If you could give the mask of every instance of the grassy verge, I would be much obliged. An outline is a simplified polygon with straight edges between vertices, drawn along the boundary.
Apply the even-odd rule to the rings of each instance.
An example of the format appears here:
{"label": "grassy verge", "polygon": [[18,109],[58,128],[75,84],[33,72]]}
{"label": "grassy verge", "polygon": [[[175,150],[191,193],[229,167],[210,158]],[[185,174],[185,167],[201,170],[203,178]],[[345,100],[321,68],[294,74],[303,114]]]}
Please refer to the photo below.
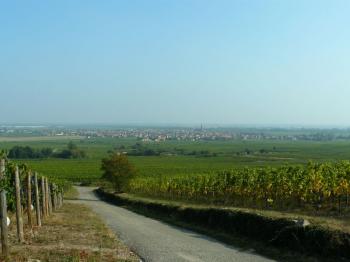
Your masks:
{"label": "grassy verge", "polygon": [[[326,215],[315,212],[308,212],[304,210],[282,211],[263,209],[265,210],[259,209],[245,208],[228,206],[224,206],[215,204],[207,203],[196,201],[183,201],[149,197],[147,196],[141,196],[127,193],[123,193],[118,196],[136,201],[151,202],[160,204],[180,206],[185,207],[189,207],[212,208],[243,212],[258,214],[275,219],[292,219],[296,220],[300,219],[307,220],[313,225],[315,225],[331,229],[332,230],[339,230],[350,234],[350,214],[342,215]],[[113,191],[114,190],[108,189],[107,192]]]}
{"label": "grassy verge", "polygon": [[264,214],[251,210],[212,207],[208,206],[185,205],[179,202],[173,202],[162,200],[155,200],[137,197],[124,194],[116,195],[104,192],[100,189],[98,194],[108,201],[124,206],[137,212],[181,226],[187,227],[214,237],[244,249],[249,249],[253,248],[256,252],[273,258],[282,261],[350,261],[350,235],[344,232],[338,230],[334,230],[318,225],[300,226],[294,221],[295,217],[280,216],[276,213]]}
{"label": "grassy verge", "polygon": [[65,261],[69,262],[116,261],[139,261],[136,255],[132,253],[129,249],[119,242],[115,237],[96,215],[89,208],[84,205],[72,203],[65,203],[62,208],[44,221],[44,225],[40,228],[35,228],[33,234],[26,234],[26,244],[21,245],[16,242],[15,228],[13,227],[10,234],[11,240],[11,255],[8,261],[48,261],[52,262]]}
{"label": "grassy verge", "polygon": [[74,200],[78,198],[79,194],[79,193],[76,188],[72,186],[72,188],[71,186],[67,192],[65,192],[64,197],[64,199],[70,200]]}

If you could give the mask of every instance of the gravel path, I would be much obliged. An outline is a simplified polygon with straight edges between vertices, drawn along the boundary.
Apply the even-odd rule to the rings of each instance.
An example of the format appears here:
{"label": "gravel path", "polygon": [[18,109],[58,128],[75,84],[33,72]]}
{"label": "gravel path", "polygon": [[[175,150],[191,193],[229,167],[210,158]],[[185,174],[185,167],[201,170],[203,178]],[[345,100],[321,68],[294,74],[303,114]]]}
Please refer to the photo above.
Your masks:
{"label": "gravel path", "polygon": [[258,262],[273,261],[261,256],[237,249],[200,234],[173,226],[164,223],[132,212],[123,208],[115,206],[99,200],[94,194],[92,188],[84,187],[77,187],[80,194],[79,202],[83,203],[91,207],[96,213],[100,215],[108,226],[115,231],[119,238],[135,252],[145,261],[168,262],[178,262],[185,261],[196,262],[205,261],[210,262],[233,261],[242,261],[247,262],[251,261]]}

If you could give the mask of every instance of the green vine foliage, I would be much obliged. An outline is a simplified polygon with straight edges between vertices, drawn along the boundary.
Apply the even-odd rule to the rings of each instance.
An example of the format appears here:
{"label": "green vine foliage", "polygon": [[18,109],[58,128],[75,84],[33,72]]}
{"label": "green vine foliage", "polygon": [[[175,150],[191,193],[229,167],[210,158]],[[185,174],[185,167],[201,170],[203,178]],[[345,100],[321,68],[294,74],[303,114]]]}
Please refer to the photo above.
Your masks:
{"label": "green vine foliage", "polygon": [[7,203],[8,209],[12,211],[15,210],[15,194],[14,177],[13,173],[14,174],[16,166],[12,163],[11,162],[7,162],[6,165],[4,177],[0,180],[0,187],[1,189],[6,191]]}
{"label": "green vine foliage", "polygon": [[264,168],[255,167],[239,168],[228,171],[213,174],[168,176],[136,177],[130,181],[128,191],[132,193],[154,197],[211,202],[215,204],[225,204],[235,206],[276,209],[303,209],[308,208],[319,211],[340,212],[345,209],[350,211],[350,161],[341,161],[339,162],[309,163],[303,166],[262,167]]}
{"label": "green vine foliage", "polygon": [[[21,189],[21,199],[22,205],[26,206],[27,204],[26,195],[27,197],[27,176],[29,172],[33,173],[29,167],[25,164],[20,164],[18,165],[14,163],[7,160],[6,156],[6,152],[0,150],[0,158],[5,159],[6,163],[5,168],[5,172],[3,176],[0,180],[0,189],[6,191],[7,205],[9,211],[15,211],[15,179],[16,165],[18,166],[19,172],[20,181]],[[51,186],[51,192],[62,193],[69,189],[71,185],[70,183],[64,180],[60,180],[56,178],[50,178],[50,184],[55,186]],[[35,205],[34,190],[34,174],[31,179],[32,189],[32,204]],[[41,175],[39,175],[38,179],[39,187],[41,189]]]}

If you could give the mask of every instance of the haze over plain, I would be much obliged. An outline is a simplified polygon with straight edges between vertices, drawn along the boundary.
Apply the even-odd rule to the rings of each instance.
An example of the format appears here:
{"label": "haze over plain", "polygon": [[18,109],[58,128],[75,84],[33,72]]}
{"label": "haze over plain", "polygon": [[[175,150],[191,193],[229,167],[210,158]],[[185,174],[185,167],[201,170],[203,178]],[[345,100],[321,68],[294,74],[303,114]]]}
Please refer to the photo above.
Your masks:
{"label": "haze over plain", "polygon": [[250,1],[112,1],[106,2],[65,0],[60,2],[24,1],[0,2],[0,89],[2,97],[0,115],[1,123],[127,123],[131,124],[154,123],[182,123],[187,124],[200,123],[264,125],[336,125],[349,126],[350,94],[348,69],[350,64],[349,46],[350,42],[349,19],[350,2],[344,1]]}

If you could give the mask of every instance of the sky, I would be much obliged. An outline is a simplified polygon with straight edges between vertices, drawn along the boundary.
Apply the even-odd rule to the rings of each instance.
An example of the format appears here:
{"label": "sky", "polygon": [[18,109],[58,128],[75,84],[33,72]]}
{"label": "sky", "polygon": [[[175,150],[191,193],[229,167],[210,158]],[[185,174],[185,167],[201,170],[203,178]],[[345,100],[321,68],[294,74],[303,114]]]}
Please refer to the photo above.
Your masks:
{"label": "sky", "polygon": [[85,0],[35,1],[0,1],[0,123],[21,123],[170,124],[268,125],[337,126],[350,126],[350,1],[258,0],[207,1],[203,0],[155,0],[93,1]]}

